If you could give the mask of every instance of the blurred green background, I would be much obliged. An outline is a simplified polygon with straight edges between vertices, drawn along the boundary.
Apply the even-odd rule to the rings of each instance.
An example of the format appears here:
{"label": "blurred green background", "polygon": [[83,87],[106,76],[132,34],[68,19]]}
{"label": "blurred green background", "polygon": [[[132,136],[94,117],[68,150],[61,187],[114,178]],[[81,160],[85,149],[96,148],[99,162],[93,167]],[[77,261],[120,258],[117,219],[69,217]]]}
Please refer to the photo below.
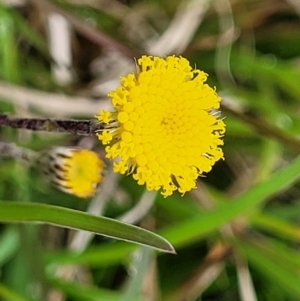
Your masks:
{"label": "blurred green background", "polygon": [[[297,158],[300,147],[300,4],[298,0],[188,0],[184,1],[162,0],[66,0],[62,1],[38,0],[2,0],[0,6],[0,111],[24,117],[76,118],[93,119],[100,109],[109,107],[108,92],[116,87],[120,76],[134,70],[134,59],[143,54],[161,55],[177,54],[188,58],[193,65],[209,74],[208,84],[215,86],[222,99],[222,113],[227,127],[224,143],[225,161],[218,162],[210,173],[198,180],[198,188],[182,197],[177,193],[167,199],[146,191],[130,177],[117,177],[109,169],[98,196],[91,200],[82,200],[57,190],[50,185],[36,168],[29,168],[12,158],[0,157],[0,200],[9,201],[46,203],[121,219],[160,234],[174,245],[178,255],[166,254],[128,243],[46,225],[0,224],[0,300],[19,301],[93,301],[97,300],[146,301],[256,301],[277,301],[300,300],[300,189],[299,182],[300,164]],[[15,143],[25,148],[41,151],[55,145],[91,147],[103,156],[103,149],[97,139],[77,137],[65,134],[39,133],[2,127],[0,131],[0,141]]]}

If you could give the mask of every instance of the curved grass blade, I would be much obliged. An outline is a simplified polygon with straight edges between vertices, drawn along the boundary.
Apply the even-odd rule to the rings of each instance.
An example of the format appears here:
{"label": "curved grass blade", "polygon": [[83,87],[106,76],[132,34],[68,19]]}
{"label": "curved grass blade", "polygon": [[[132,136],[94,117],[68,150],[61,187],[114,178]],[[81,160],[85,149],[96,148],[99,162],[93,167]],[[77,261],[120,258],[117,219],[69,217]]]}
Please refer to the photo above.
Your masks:
{"label": "curved grass blade", "polygon": [[32,203],[24,203],[0,201],[0,222],[12,223],[29,222],[36,222],[50,224],[63,227],[84,230],[109,237],[136,243],[154,248],[164,252],[175,253],[173,246],[166,240],[162,237],[156,234],[141,228],[112,219],[100,216],[100,217],[90,215],[86,213],[74,210],[51,205]]}
{"label": "curved grass blade", "polygon": [[66,251],[58,251],[46,253],[44,257],[46,263],[55,264],[86,264],[90,265],[94,267],[106,267],[117,264],[122,261],[128,258],[129,254],[135,250],[137,246],[120,241],[115,243],[105,243],[94,246],[88,249],[81,253],[75,252],[70,250]]}
{"label": "curved grass blade", "polygon": [[29,300],[15,292],[11,290],[2,284],[0,282],[0,300],[13,301],[31,301]]}
{"label": "curved grass blade", "polygon": [[300,227],[292,223],[290,223],[275,216],[263,213],[259,213],[261,214],[254,215],[251,217],[251,221],[253,225],[264,230],[265,231],[269,232],[284,239],[289,239],[293,241],[298,242],[300,241]]}
{"label": "curved grass blade", "polygon": [[72,300],[76,300],[93,301],[97,300],[114,301],[119,301],[121,293],[115,291],[111,291],[107,289],[104,289],[93,286],[80,283],[72,282],[67,281],[60,278],[49,277],[48,280],[54,287],[64,292],[66,296],[73,298]]}
{"label": "curved grass blade", "polygon": [[224,203],[214,210],[203,214],[198,214],[184,221],[160,231],[160,234],[167,238],[169,240],[177,247],[185,246],[202,238],[211,232],[216,230],[223,225],[239,216],[247,216],[262,203],[271,197],[294,184],[298,180],[300,179],[300,156],[299,156],[286,167],[272,174],[268,179],[257,184],[241,195],[227,203]]}

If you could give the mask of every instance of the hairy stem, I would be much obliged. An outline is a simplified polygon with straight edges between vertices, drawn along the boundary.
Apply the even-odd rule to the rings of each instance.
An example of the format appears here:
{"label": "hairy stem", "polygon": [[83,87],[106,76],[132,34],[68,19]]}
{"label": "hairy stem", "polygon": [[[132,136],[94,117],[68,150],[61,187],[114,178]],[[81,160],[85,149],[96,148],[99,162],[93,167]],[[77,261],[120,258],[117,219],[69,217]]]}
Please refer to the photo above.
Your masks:
{"label": "hairy stem", "polygon": [[104,128],[103,124],[98,122],[94,122],[89,120],[63,120],[35,118],[12,118],[5,114],[0,114],[0,126],[6,126],[19,129],[26,129],[36,131],[59,132],[63,132],[70,133],[75,135],[84,136],[93,136],[98,131]]}

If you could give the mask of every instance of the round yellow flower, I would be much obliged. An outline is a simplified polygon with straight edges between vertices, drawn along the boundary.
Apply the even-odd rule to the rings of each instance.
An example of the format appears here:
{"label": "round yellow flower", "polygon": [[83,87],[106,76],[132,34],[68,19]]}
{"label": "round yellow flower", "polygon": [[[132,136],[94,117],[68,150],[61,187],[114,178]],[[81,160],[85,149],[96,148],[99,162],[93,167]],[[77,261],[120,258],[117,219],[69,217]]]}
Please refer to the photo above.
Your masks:
{"label": "round yellow flower", "polygon": [[90,197],[94,195],[97,189],[98,184],[104,179],[102,175],[105,164],[94,151],[72,147],[56,147],[49,150],[46,154],[42,154],[40,162],[42,163],[44,172],[49,175],[50,180],[54,183],[56,187],[65,192],[84,198]]}
{"label": "round yellow flower", "polygon": [[98,133],[98,137],[106,147],[106,157],[114,160],[114,171],[122,174],[131,173],[140,185],[146,184],[147,190],[160,190],[164,196],[169,196],[176,190],[183,194],[196,187],[196,181],[199,175],[210,171],[215,162],[224,157],[219,145],[223,145],[222,137],[225,132],[225,124],[219,117],[220,98],[214,90],[205,83],[208,75],[197,69],[192,69],[187,59],[181,57],[171,56],[164,58],[148,56],[143,56],[137,62],[138,75],[130,74],[121,78],[121,85],[114,91],[108,94],[116,111],[112,112],[101,111],[97,118],[106,125],[102,132]]}

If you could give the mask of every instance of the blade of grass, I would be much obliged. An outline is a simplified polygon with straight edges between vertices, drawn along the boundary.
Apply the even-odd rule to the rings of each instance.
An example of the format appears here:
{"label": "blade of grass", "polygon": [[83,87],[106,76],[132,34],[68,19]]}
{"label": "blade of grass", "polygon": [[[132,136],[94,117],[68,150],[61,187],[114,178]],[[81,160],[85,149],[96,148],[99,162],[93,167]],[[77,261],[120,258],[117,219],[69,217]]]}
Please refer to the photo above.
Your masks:
{"label": "blade of grass", "polygon": [[23,297],[12,291],[8,288],[0,283],[0,300],[7,301],[29,301],[29,300]]}
{"label": "blade of grass", "polygon": [[32,27],[28,26],[28,25],[25,20],[13,11],[8,12],[14,20],[15,23],[17,28],[23,36],[30,43],[37,49],[49,60],[51,60],[51,57],[48,50],[46,43],[41,35],[32,29]]}
{"label": "blade of grass", "polygon": [[0,5],[0,41],[1,41],[0,45],[1,63],[0,61],[1,67],[1,73],[2,77],[11,82],[16,83],[20,83],[20,77],[18,59],[18,53],[15,45],[16,41],[15,34],[15,25],[13,20],[6,10],[3,9],[2,5]]}
{"label": "blade of grass", "polygon": [[125,261],[129,255],[137,246],[130,244],[122,242],[118,242],[114,243],[107,243],[96,246],[91,247],[82,253],[71,251],[56,252],[45,254],[45,262],[52,264],[88,264],[94,267],[106,267],[112,265]]}
{"label": "blade of grass", "polygon": [[160,233],[169,240],[177,247],[183,246],[196,241],[203,237],[212,231],[216,230],[224,224],[241,215],[245,215],[268,198],[291,186],[296,181],[300,178],[300,157],[297,157],[291,164],[273,174],[266,180],[257,184],[241,195],[233,200],[229,203],[221,205],[213,211],[198,215],[161,231]]}
{"label": "blade of grass", "polygon": [[0,266],[1,266],[9,260],[16,252],[20,244],[19,237],[18,233],[15,228],[11,227],[7,227],[0,237]]}
{"label": "blade of grass", "polygon": [[251,216],[251,220],[252,224],[257,227],[269,232],[273,233],[276,235],[285,239],[291,239],[291,240],[299,242],[300,240],[300,228],[283,220],[273,216],[265,214],[259,214]]}
{"label": "blade of grass", "polygon": [[55,287],[64,292],[67,296],[72,297],[72,300],[85,301],[103,300],[108,301],[118,301],[120,297],[120,294],[114,291],[110,291],[105,289],[100,289],[96,287],[65,281],[59,278],[49,278],[50,283]]}
{"label": "blade of grass", "polygon": [[280,262],[284,262],[285,267],[289,266],[294,270],[295,270],[299,271],[300,267],[300,255],[298,249],[297,251],[297,247],[293,248],[287,244],[286,243],[274,238],[264,237],[264,242],[268,249],[268,256],[273,257],[275,256],[276,260],[280,259],[279,260]]}
{"label": "blade of grass", "polygon": [[49,205],[33,203],[26,203],[8,202],[0,201],[0,222],[14,223],[27,222],[37,222],[51,224],[64,227],[89,231],[106,236],[122,240],[133,242],[151,247],[163,251],[173,253],[175,252],[173,247],[168,241],[156,234],[141,228],[128,224],[123,223],[119,221],[104,217],[98,217],[90,215],[86,213],[70,209]]}

